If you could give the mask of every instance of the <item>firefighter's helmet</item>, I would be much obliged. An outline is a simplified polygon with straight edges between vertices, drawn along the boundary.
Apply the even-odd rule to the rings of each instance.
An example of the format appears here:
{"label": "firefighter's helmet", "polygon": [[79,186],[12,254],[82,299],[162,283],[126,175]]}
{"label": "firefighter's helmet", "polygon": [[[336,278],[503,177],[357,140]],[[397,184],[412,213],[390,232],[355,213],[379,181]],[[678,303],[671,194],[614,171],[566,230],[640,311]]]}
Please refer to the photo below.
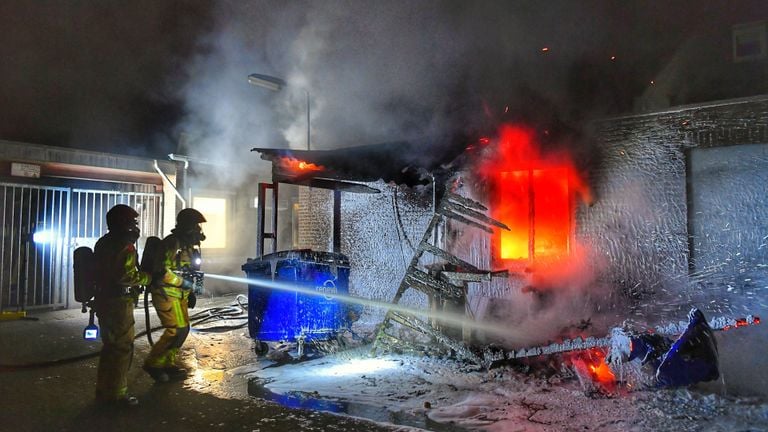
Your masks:
{"label": "firefighter's helmet", "polygon": [[107,226],[110,231],[129,231],[137,226],[137,219],[139,215],[133,208],[123,204],[118,204],[111,208],[106,215]]}
{"label": "firefighter's helmet", "polygon": [[191,208],[187,208],[180,211],[177,215],[176,222],[176,226],[172,232],[176,233],[183,242],[192,245],[199,245],[202,240],[203,242],[206,238],[202,231],[200,224],[206,221],[205,217],[197,210]]}
{"label": "firefighter's helmet", "polygon": [[205,217],[198,211],[192,208],[185,208],[177,214],[176,222],[176,226],[183,229],[193,227],[200,223],[206,222]]}
{"label": "firefighter's helmet", "polygon": [[140,235],[140,231],[137,219],[139,215],[133,208],[123,204],[118,204],[111,208],[106,214],[107,226],[109,231],[124,237],[128,241],[132,243],[136,241]]}

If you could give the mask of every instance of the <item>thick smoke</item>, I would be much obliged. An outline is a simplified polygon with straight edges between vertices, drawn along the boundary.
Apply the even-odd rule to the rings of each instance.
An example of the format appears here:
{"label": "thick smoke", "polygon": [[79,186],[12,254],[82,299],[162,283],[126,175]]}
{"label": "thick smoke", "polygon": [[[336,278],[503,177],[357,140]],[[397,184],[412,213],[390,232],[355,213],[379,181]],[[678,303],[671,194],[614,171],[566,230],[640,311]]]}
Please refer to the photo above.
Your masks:
{"label": "thick smoke", "polygon": [[[613,92],[620,88],[631,88],[635,83],[618,79],[639,56],[640,47],[626,52],[623,67],[610,62],[620,30],[618,21],[606,18],[617,11],[609,2],[598,2],[588,9],[575,2],[558,2],[557,7],[541,7],[536,3],[388,2],[350,2],[346,1],[278,3],[267,1],[217,3],[215,30],[203,40],[207,50],[187,68],[189,80],[182,93],[189,116],[178,128],[193,135],[201,146],[192,152],[206,153],[214,145],[235,160],[242,160],[248,146],[307,148],[306,97],[309,92],[311,119],[311,149],[328,149],[409,139],[437,134],[444,136],[494,129],[502,120],[523,120],[543,129],[580,120],[590,113],[624,109],[632,105],[625,91]],[[288,86],[277,93],[247,84],[246,77],[253,72],[286,79]],[[647,15],[642,8],[630,5],[620,12]],[[643,46],[656,45],[646,39]]]}
{"label": "thick smoke", "polygon": [[[180,95],[185,102],[186,121],[179,123],[175,134],[188,133],[196,144],[188,152],[207,158],[216,147],[216,157],[228,164],[254,161],[258,156],[246,153],[250,147],[307,148],[307,109],[311,113],[310,148],[328,149],[404,140],[420,141],[425,136],[471,136],[494,131],[502,121],[523,122],[571,148],[578,158],[595,152],[588,139],[572,139],[590,118],[631,111],[635,102],[671,55],[692,35],[712,30],[712,21],[722,16],[720,2],[691,10],[686,2],[668,2],[663,13],[642,2],[595,1],[587,5],[571,1],[539,2],[364,1],[284,2],[262,0],[246,2],[216,2],[214,29],[198,42],[205,49],[184,69],[187,81]],[[246,77],[253,72],[283,78],[289,85],[277,92],[248,84]],[[588,170],[593,160],[579,166]],[[635,26],[626,25],[630,17]]]}
{"label": "thick smoke", "polygon": [[[176,151],[181,131],[202,144],[199,152],[207,154],[216,136],[220,151],[248,159],[242,151],[252,145],[305,148],[305,89],[311,97],[313,147],[322,149],[411,138],[435,131],[463,131],[498,121],[506,113],[542,121],[553,117],[571,124],[595,114],[625,112],[690,35],[725,31],[732,24],[766,17],[760,0],[733,2],[717,0],[695,7],[682,0],[651,5],[641,1],[542,2],[372,1],[241,1],[33,2],[12,0],[0,3],[0,25],[6,32],[0,51],[0,92],[8,103],[0,107],[0,136],[5,139],[154,156]],[[291,86],[280,94],[247,85],[245,76],[255,72],[284,77]]]}

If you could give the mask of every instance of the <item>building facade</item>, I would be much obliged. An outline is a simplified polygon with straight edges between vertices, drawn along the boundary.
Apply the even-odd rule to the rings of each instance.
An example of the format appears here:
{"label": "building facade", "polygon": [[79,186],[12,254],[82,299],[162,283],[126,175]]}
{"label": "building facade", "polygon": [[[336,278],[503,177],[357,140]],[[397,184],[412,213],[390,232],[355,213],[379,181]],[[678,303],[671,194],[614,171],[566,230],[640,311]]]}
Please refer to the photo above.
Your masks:
{"label": "building facade", "polygon": [[139,212],[139,221],[142,234],[139,245],[149,236],[161,236],[170,230],[176,209],[175,196],[168,184],[176,175],[176,164],[171,162],[7,141],[0,141],[0,223],[2,227],[2,242],[0,246],[0,310],[9,311],[56,307],[75,307],[72,280],[72,253],[78,246],[92,247],[98,238],[107,232],[105,214],[114,204],[127,204]]}

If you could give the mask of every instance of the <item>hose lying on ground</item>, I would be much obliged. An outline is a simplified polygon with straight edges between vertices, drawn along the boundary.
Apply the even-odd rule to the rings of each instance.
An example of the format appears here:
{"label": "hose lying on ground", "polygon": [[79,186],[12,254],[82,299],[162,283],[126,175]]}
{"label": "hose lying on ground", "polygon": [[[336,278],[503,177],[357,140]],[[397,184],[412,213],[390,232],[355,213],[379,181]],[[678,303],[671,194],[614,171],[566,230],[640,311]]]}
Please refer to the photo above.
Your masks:
{"label": "hose lying on ground", "polygon": [[[194,326],[198,326],[204,323],[214,320],[222,320],[247,319],[247,302],[244,307],[237,297],[236,299],[238,306],[208,308],[190,316],[190,323]],[[194,328],[196,332],[221,332],[241,328],[248,324],[247,321],[243,323],[234,325],[226,325],[203,327]],[[246,315],[242,316],[245,311]]]}

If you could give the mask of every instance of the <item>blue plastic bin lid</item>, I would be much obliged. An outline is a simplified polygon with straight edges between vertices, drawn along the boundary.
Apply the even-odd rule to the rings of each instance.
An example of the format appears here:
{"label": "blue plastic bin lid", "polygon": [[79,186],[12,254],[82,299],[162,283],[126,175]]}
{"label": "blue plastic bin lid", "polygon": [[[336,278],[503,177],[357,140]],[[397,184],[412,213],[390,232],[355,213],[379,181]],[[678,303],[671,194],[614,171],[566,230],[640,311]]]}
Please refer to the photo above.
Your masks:
{"label": "blue plastic bin lid", "polygon": [[242,269],[247,272],[262,269],[266,263],[271,263],[288,259],[295,260],[302,262],[325,264],[330,266],[345,267],[349,267],[349,259],[345,255],[338,253],[319,251],[314,251],[310,249],[296,249],[294,250],[280,251],[257,258],[252,259],[248,258],[245,264],[243,264]]}

